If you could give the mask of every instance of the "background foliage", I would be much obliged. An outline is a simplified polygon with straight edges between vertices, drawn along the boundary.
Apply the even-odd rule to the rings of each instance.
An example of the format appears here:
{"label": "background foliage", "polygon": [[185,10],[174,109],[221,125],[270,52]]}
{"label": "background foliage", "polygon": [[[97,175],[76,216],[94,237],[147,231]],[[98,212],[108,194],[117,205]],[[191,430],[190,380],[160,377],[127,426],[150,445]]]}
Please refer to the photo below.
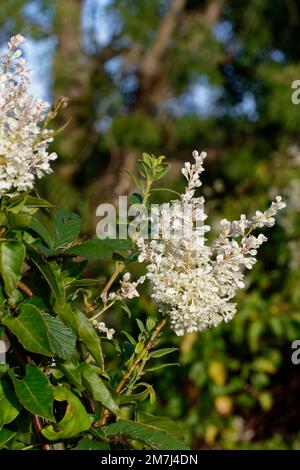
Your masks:
{"label": "background foliage", "polygon": [[[157,390],[158,400],[154,405],[145,405],[146,411],[165,414],[180,421],[192,448],[296,448],[300,447],[298,392],[300,381],[297,366],[291,364],[291,341],[300,338],[299,282],[300,272],[299,220],[300,174],[299,107],[291,102],[291,82],[300,78],[299,39],[300,7],[295,0],[251,1],[194,0],[150,1],[126,0],[8,0],[0,5],[0,39],[3,44],[12,33],[20,32],[33,39],[26,52],[31,56],[33,47],[37,48],[39,64],[48,63],[51,72],[44,89],[49,98],[62,94],[70,97],[70,105],[56,122],[57,128],[72,117],[67,129],[54,145],[59,157],[54,174],[42,183],[40,193],[58,205],[75,211],[83,215],[85,232],[95,233],[95,209],[98,204],[130,191],[130,180],[121,168],[133,169],[142,151],[167,155],[176,171],[194,148],[205,149],[208,153],[204,192],[216,220],[220,208],[226,218],[234,218],[241,212],[251,213],[259,207],[265,209],[271,196],[278,193],[285,197],[288,207],[279,227],[270,234],[272,241],[263,248],[246,293],[240,296],[238,314],[231,324],[197,335],[188,335],[179,341],[172,335],[164,341],[180,347],[180,357],[172,356],[183,366],[154,372],[151,378]],[[155,308],[148,303],[146,291],[139,300],[131,303],[132,316],[146,318]],[[125,329],[122,322],[133,323],[117,312],[105,318],[117,330]],[[174,171],[168,178],[175,189],[181,185]],[[108,262],[100,265],[105,276],[113,269]],[[46,77],[41,64],[41,81]]]}

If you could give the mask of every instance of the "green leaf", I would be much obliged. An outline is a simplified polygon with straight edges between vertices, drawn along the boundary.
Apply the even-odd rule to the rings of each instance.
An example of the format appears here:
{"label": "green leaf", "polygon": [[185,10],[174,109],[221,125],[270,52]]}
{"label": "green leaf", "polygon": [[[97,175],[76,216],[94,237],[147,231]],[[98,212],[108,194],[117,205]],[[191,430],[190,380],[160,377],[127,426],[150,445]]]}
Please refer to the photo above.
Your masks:
{"label": "green leaf", "polygon": [[76,337],[72,330],[67,326],[58,318],[51,315],[44,311],[41,311],[41,314],[47,326],[49,343],[51,348],[52,352],[56,354],[60,357],[64,359],[69,359],[73,355],[75,351],[76,341]]}
{"label": "green leaf", "polygon": [[0,449],[3,448],[5,448],[7,443],[14,437],[15,437],[17,433],[4,428],[0,430]]}
{"label": "green leaf", "polygon": [[137,343],[135,347],[135,352],[136,354],[140,354],[143,351],[145,343],[143,342],[145,341],[141,341]]}
{"label": "green leaf", "polygon": [[150,355],[151,358],[157,358],[162,357],[173,352],[178,351],[178,348],[174,348],[176,347],[172,348],[166,348],[158,349],[154,351],[151,352]]}
{"label": "green leaf", "polygon": [[143,197],[140,193],[134,192],[135,193],[131,194],[130,199],[131,204],[139,204],[137,205],[143,204]]}
{"label": "green leaf", "polygon": [[38,208],[50,208],[54,206],[48,201],[39,197],[38,197],[27,195],[26,199],[25,200],[25,205],[28,206]]}
{"label": "green leaf", "polygon": [[160,187],[161,188],[153,188],[151,189],[151,193],[154,192],[160,191],[167,192],[174,194],[178,197],[179,196],[180,198],[180,193],[174,190],[172,190],[168,188],[164,188]]}
{"label": "green leaf", "polygon": [[39,368],[33,365],[27,365],[24,379],[17,379],[13,371],[9,370],[9,374],[13,382],[17,396],[19,400],[25,408],[33,414],[42,417],[51,421],[54,421],[53,410],[53,403],[54,397],[51,384],[48,379]]}
{"label": "green leaf", "polygon": [[101,442],[96,440],[83,437],[78,443],[76,447],[72,450],[109,450],[110,448],[108,444],[104,442]]}
{"label": "green leaf", "polygon": [[7,424],[14,420],[18,415],[20,411],[21,407],[16,397],[10,388],[9,384],[5,380],[1,379],[0,382],[0,430],[4,424]]}
{"label": "green leaf", "polygon": [[9,199],[9,201],[7,205],[6,206],[7,210],[12,212],[16,214],[23,210],[24,207],[26,206],[30,208],[48,208],[53,207],[53,205],[44,199],[26,194],[23,193],[19,195]]}
{"label": "green leaf", "polygon": [[133,394],[129,395],[119,395],[118,398],[118,404],[123,405],[134,402],[141,401],[145,400],[147,397],[153,393],[153,389],[152,385],[142,382],[141,382],[133,389],[144,387],[144,390],[138,393]]}
{"label": "green leaf", "polygon": [[186,444],[170,433],[155,426],[151,425],[134,422],[134,421],[121,420],[116,423],[110,425],[105,428],[105,433],[108,438],[117,436],[121,436],[126,438],[135,440],[143,443],[148,447],[155,450],[189,450]]}
{"label": "green leaf", "polygon": [[133,181],[136,187],[140,189],[141,191],[145,191],[143,190],[145,189],[143,184],[142,183],[132,172],[128,170],[124,170],[131,178]]}
{"label": "green leaf", "polygon": [[118,251],[127,250],[131,247],[132,243],[128,240],[122,239],[91,239],[93,240],[88,240],[82,243],[68,249],[66,253],[73,255],[78,256],[85,258],[89,260],[110,260],[112,257],[114,251]]}
{"label": "green leaf", "polygon": [[0,272],[2,276],[4,283],[5,290],[8,296],[12,296],[13,292],[17,287],[17,285],[21,278],[22,268],[23,263],[25,256],[25,248],[23,244],[19,241],[2,241],[0,245]]}
{"label": "green leaf", "polygon": [[180,440],[184,441],[184,437],[182,429],[177,425],[178,424],[168,417],[161,417],[156,416],[146,413],[142,412],[138,412],[138,422],[140,422],[146,424],[151,425],[160,429],[164,430],[169,433],[176,437]]}
{"label": "green leaf", "polygon": [[77,310],[73,310],[70,305],[65,302],[57,302],[55,305],[55,311],[62,319],[66,323],[72,328],[79,337],[82,342],[83,342],[87,349],[94,358],[102,370],[103,368],[103,356],[101,346],[101,341],[95,329],[91,323],[85,315],[81,312]]}
{"label": "green leaf", "polygon": [[82,384],[81,370],[81,366],[73,361],[66,361],[63,363],[58,363],[57,365],[58,369],[62,371],[68,380],[81,392],[85,389],[84,388]]}
{"label": "green leaf", "polygon": [[73,310],[71,306],[65,302],[65,292],[62,275],[56,263],[52,263],[49,265],[33,248],[29,247],[28,250],[33,261],[42,274],[49,285],[56,300],[54,311],[67,325],[71,327],[85,345],[87,349],[97,362],[100,367],[103,368],[103,358],[100,339],[91,323],[84,314],[77,310]]}
{"label": "green leaf", "polygon": [[136,253],[132,253],[127,259],[126,262],[127,264],[138,261],[138,260],[140,253],[138,252],[134,252]]}
{"label": "green leaf", "polygon": [[27,252],[33,262],[39,270],[44,277],[46,281],[49,285],[57,301],[64,301],[64,297],[65,293],[64,288],[62,277],[58,267],[56,263],[52,262],[53,263],[46,262],[44,258],[31,246],[27,244]]}
{"label": "green leaf", "polygon": [[122,350],[125,364],[128,365],[128,361],[133,360],[133,356],[135,348],[134,347],[130,342],[126,341],[124,341],[122,345]]}
{"label": "green leaf", "polygon": [[96,239],[92,239],[94,240],[89,240],[73,247],[67,250],[67,253],[85,258],[89,260],[106,260],[111,259],[113,253],[112,249],[105,244],[102,240]]}
{"label": "green leaf", "polygon": [[127,314],[130,319],[131,317],[131,311],[127,305],[124,301],[120,301],[119,306],[120,304],[120,306]]}
{"label": "green leaf", "polygon": [[7,204],[5,204],[7,212],[11,212],[15,214],[17,214],[22,211],[25,205],[25,203],[26,197],[25,197],[22,195],[18,195],[14,197],[13,197],[10,199],[9,199]]}
{"label": "green leaf", "polygon": [[79,398],[69,390],[63,387],[55,387],[54,392],[54,396],[55,400],[60,402],[67,401],[67,408],[64,417],[57,423],[53,425],[51,424],[42,429],[42,434],[50,441],[69,438],[76,436],[82,432],[87,431],[90,427],[90,418]]}
{"label": "green leaf", "polygon": [[7,372],[9,368],[8,364],[0,364],[0,377],[4,376]]}
{"label": "green leaf", "polygon": [[136,346],[137,342],[133,337],[133,336],[129,334],[129,333],[124,330],[122,332],[128,339],[133,346]]}
{"label": "green leaf", "polygon": [[146,329],[144,325],[140,319],[136,318],[136,321],[140,330],[142,333],[146,333]]}
{"label": "green leaf", "polygon": [[142,160],[138,160],[137,165],[139,171],[142,177],[146,178],[144,179],[151,178],[151,180],[154,176],[152,169],[150,164],[146,163],[146,161]]}
{"label": "green leaf", "polygon": [[[23,212],[15,214],[12,212],[8,212],[7,214],[8,224],[11,230],[12,229],[19,228],[24,228],[28,229],[30,226],[31,221],[32,217],[29,213],[23,213]],[[31,211],[36,211],[36,209],[31,209]]]}
{"label": "green leaf", "polygon": [[58,209],[55,214],[54,219],[54,249],[56,249],[65,247],[79,236],[81,227],[81,220],[79,216],[64,209]]}
{"label": "green leaf", "polygon": [[180,366],[180,364],[178,363],[164,363],[166,364],[162,364],[148,368],[147,369],[145,372],[151,372],[156,371],[163,368],[167,367]]}
{"label": "green leaf", "polygon": [[153,156],[152,156],[149,154],[145,152],[142,153],[143,161],[150,167],[152,167],[153,163]]}
{"label": "green leaf", "polygon": [[26,305],[25,314],[27,311],[27,316],[34,319],[34,329],[39,324],[41,325],[43,321],[45,328],[44,330],[48,339],[49,348],[53,354],[57,355],[63,359],[69,359],[75,351],[76,341],[76,337],[71,328],[63,323],[59,317],[55,317],[46,312],[43,304],[40,298],[32,297],[24,302],[21,307],[21,313],[24,313],[24,308]]}
{"label": "green leaf", "polygon": [[162,163],[156,168],[155,169],[155,181],[159,180],[161,178],[168,172],[171,167],[172,166],[168,163]]}
{"label": "green leaf", "polygon": [[98,286],[104,283],[105,279],[105,277],[101,277],[103,278],[93,279],[88,279],[90,278],[84,279],[86,278],[71,281],[68,285],[72,287],[81,287],[94,286]]}
{"label": "green leaf", "polygon": [[47,326],[43,318],[39,309],[33,305],[26,304],[21,307],[21,313],[16,317],[8,313],[2,320],[3,324],[7,326],[25,348],[29,351],[52,357],[53,355],[49,342]]}
{"label": "green leaf", "polygon": [[67,359],[71,357],[75,351],[76,337],[72,330],[59,319],[40,309],[36,305],[32,304],[29,301],[21,306],[21,312],[17,318],[8,313],[3,319],[3,322],[19,340],[22,345],[29,351],[42,354],[50,357],[57,355],[63,359]]}
{"label": "green leaf", "polygon": [[146,321],[146,326],[148,332],[152,331],[155,327],[157,322],[156,319],[150,316],[151,317],[148,317]]}
{"label": "green leaf", "polygon": [[103,405],[114,414],[117,416],[121,413],[118,406],[114,400],[110,392],[107,388],[97,372],[96,372],[94,367],[87,365],[83,369],[83,376],[87,383],[89,388],[93,395],[94,399]]}
{"label": "green leaf", "polygon": [[53,236],[49,231],[47,227],[36,217],[32,218],[30,226],[34,232],[39,235],[39,236],[47,245],[50,249],[52,249],[54,244]]}

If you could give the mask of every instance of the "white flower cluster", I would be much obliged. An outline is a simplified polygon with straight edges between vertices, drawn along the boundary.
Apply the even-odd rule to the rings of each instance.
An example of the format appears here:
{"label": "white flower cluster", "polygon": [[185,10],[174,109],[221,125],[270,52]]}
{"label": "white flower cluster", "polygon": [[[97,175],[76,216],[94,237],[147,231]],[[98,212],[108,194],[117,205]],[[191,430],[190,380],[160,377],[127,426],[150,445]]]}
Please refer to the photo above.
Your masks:
{"label": "white flower cluster", "polygon": [[140,277],[137,281],[133,282],[130,281],[131,277],[130,273],[126,272],[120,281],[120,285],[119,289],[115,292],[110,292],[109,294],[105,294],[101,296],[104,303],[108,301],[114,301],[119,300],[132,299],[139,296],[139,292],[137,290],[138,285],[143,283],[145,279],[145,276]]}
{"label": "white flower cluster", "polygon": [[195,161],[193,165],[186,163],[182,171],[188,182],[186,192],[177,200],[173,202],[173,207],[177,208],[178,218],[173,213],[172,224],[176,232],[178,220],[183,220],[185,211],[194,213],[196,228],[192,232],[183,233],[181,237],[162,238],[148,242],[141,238],[137,241],[140,251],[139,262],[148,261],[146,277],[150,280],[152,288],[151,295],[153,299],[158,305],[161,313],[169,316],[172,328],[178,336],[195,331],[200,331],[212,326],[216,326],[222,321],[230,321],[236,312],[236,304],[230,301],[235,296],[238,289],[243,288],[244,268],[251,269],[256,261],[257,248],[268,239],[262,233],[257,236],[252,234],[254,229],[274,225],[276,212],[285,207],[279,195],[266,212],[256,212],[255,216],[249,221],[244,214],[238,221],[229,222],[225,219],[221,221],[221,227],[219,235],[209,247],[205,242],[204,233],[209,230],[209,226],[203,226],[203,222],[206,218],[205,212],[195,209],[200,203],[204,203],[204,199],[194,197],[195,190],[201,185],[200,174],[203,170],[203,161],[206,156],[205,152],[199,153],[194,150],[193,154]]}
{"label": "white flower cluster", "polygon": [[112,328],[107,328],[104,322],[99,322],[95,319],[92,323],[95,328],[100,332],[105,333],[108,340],[111,340],[113,337],[115,333],[115,330]]}
{"label": "white flower cluster", "polygon": [[43,128],[41,124],[45,119],[49,104],[39,99],[34,99],[28,92],[30,83],[26,60],[22,56],[20,47],[25,40],[20,34],[11,38],[7,51],[0,54],[0,196],[13,190],[19,192],[32,188],[35,175],[40,178],[46,173],[51,173],[50,162],[56,159],[56,154],[47,152],[48,143],[53,140],[52,131]]}

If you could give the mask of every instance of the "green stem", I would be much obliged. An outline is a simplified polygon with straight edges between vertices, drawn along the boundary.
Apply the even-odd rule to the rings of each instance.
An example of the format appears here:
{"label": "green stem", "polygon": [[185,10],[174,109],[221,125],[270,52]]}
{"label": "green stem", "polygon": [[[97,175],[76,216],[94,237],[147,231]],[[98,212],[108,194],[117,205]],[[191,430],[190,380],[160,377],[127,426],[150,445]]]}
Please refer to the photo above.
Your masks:
{"label": "green stem", "polygon": [[88,319],[92,322],[96,319],[107,310],[114,305],[115,301],[114,299],[112,302],[106,305],[97,313],[92,317]]}
{"label": "green stem", "polygon": [[143,194],[143,204],[145,204],[146,205],[148,200],[151,193],[150,189],[153,182],[150,178],[147,178],[146,186],[145,190]]}
{"label": "green stem", "polygon": [[[159,335],[166,323],[166,319],[162,319],[158,324],[152,334],[148,342],[137,356],[133,363],[127,370],[121,379],[116,388],[116,393],[119,394],[122,392],[125,386],[133,373],[139,366],[142,360],[143,369],[148,359],[148,353],[153,347],[157,340],[158,335]],[[102,419],[101,425],[103,426],[107,425],[109,419],[111,415],[109,410],[105,409]]]}

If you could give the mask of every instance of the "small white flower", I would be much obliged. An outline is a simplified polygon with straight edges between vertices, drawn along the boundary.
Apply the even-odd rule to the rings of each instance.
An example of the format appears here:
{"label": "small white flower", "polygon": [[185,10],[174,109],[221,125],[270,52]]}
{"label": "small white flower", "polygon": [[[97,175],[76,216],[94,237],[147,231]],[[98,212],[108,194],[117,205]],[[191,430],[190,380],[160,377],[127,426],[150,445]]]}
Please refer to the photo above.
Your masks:
{"label": "small white flower", "polygon": [[96,319],[92,321],[93,326],[100,332],[103,333],[105,333],[108,340],[111,340],[113,337],[115,333],[115,330],[111,328],[107,328],[104,322],[98,322]]}

